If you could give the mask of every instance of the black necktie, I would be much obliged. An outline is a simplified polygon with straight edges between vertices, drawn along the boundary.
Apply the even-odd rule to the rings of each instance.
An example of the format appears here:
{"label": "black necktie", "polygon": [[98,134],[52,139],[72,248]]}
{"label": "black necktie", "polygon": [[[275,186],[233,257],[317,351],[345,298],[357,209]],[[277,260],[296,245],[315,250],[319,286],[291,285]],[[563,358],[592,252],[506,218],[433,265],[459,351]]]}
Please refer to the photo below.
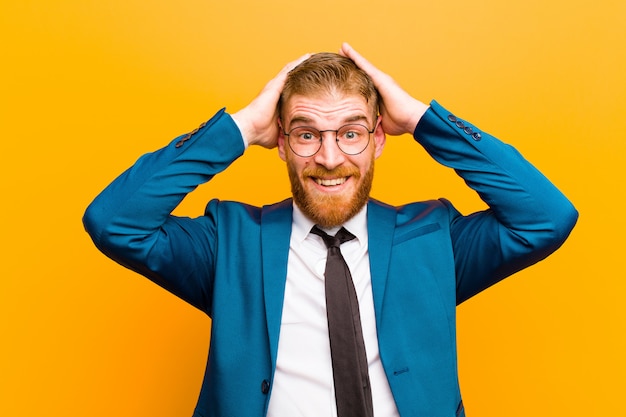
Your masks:
{"label": "black necktie", "polygon": [[366,353],[362,333],[359,309],[356,293],[349,269],[340,251],[340,245],[356,237],[342,227],[335,236],[329,236],[315,225],[310,232],[322,237],[328,249],[328,254],[325,272],[325,284],[326,304],[336,401],[338,417],[373,417],[373,408]]}

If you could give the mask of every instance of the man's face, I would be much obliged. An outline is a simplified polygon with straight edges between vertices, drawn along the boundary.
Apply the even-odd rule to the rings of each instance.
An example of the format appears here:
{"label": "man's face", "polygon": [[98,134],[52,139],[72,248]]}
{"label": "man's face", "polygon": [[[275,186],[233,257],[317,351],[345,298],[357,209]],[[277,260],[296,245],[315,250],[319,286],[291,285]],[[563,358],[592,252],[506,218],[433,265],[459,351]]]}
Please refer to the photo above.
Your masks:
{"label": "man's face", "polygon": [[317,153],[309,157],[298,156],[289,148],[287,136],[281,133],[278,143],[280,157],[286,161],[295,202],[305,215],[321,226],[329,228],[343,224],[357,213],[367,201],[373,180],[374,161],[382,152],[385,142],[385,135],[379,122],[373,115],[373,111],[362,96],[337,93],[313,97],[292,96],[283,107],[281,132],[289,132],[297,126],[310,126],[320,131],[329,130],[336,130],[347,124],[356,123],[364,125],[370,130],[375,129],[364,151],[356,155],[349,155],[341,152],[335,139],[335,132],[324,132],[321,147]]}

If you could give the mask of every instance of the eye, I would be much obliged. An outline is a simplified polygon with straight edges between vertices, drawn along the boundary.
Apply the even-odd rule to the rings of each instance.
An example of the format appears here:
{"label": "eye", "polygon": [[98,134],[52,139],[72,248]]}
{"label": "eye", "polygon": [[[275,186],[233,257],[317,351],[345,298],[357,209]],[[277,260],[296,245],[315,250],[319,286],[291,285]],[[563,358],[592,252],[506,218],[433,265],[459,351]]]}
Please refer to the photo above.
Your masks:
{"label": "eye", "polygon": [[302,132],[299,136],[302,140],[310,140],[314,139],[314,135],[312,132],[304,131],[306,132]]}
{"label": "eye", "polygon": [[338,131],[338,136],[340,140],[348,142],[357,142],[364,138],[367,134],[367,130],[364,126],[358,125],[346,125]]}
{"label": "eye", "polygon": [[354,131],[349,131],[345,133],[344,136],[347,139],[354,139],[358,138],[358,133]]}
{"label": "eye", "polygon": [[290,136],[294,139],[300,142],[314,142],[319,141],[320,133],[313,128],[307,127],[299,127],[291,130]]}

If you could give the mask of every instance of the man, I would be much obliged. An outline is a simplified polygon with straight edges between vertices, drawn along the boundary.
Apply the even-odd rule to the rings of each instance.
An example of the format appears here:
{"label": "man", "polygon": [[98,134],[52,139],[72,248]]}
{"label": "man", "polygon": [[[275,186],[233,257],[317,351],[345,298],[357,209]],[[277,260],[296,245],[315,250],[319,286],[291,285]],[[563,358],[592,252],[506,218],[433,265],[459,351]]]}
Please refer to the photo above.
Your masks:
{"label": "man", "polygon": [[[576,222],[577,213],[568,200],[515,150],[432,102],[429,107],[415,99],[345,43],[338,54],[314,54],[287,65],[247,107],[229,116],[223,110],[193,132],[175,139],[169,146],[144,157],[106,188],[89,207],[83,221],[98,248],[121,264],[140,273],[207,313],[212,319],[211,344],[205,378],[194,416],[411,416],[448,417],[465,415],[457,378],[455,323],[455,306],[511,274],[548,256],[563,243]],[[382,153],[386,135],[411,134],[439,162],[454,169],[491,207],[486,211],[463,216],[446,200],[426,201],[395,208],[369,198],[375,159]],[[262,208],[212,199],[202,217],[190,219],[170,215],[185,195],[220,172],[253,145],[275,148],[286,162],[294,198]],[[358,399],[346,406],[342,397],[346,383],[335,355],[347,352],[332,336],[337,318],[330,311],[336,289],[326,289],[344,256],[350,271],[341,271],[358,299],[358,307],[347,321],[354,327],[355,347],[343,359],[357,361]],[[350,232],[355,238],[332,248],[320,229],[332,236]],[[338,330],[339,338],[351,332]]]}

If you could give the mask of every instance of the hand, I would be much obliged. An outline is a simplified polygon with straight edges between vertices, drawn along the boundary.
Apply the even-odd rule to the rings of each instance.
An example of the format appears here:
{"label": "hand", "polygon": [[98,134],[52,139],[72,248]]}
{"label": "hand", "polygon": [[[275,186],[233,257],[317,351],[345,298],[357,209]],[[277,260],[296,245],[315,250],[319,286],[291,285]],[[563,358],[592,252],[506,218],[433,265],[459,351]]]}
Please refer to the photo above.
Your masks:
{"label": "hand", "polygon": [[271,80],[266,85],[259,95],[249,104],[244,108],[237,112],[232,114],[232,118],[237,122],[241,129],[244,137],[248,142],[249,145],[259,145],[270,149],[276,147],[279,133],[278,120],[277,105],[288,74],[295,67],[311,55],[307,54],[296,60],[289,63]]}
{"label": "hand", "polygon": [[357,52],[348,44],[344,43],[339,52],[342,55],[351,59],[355,64],[369,75],[381,96],[380,111],[383,129],[388,135],[401,135],[407,133],[412,135],[419,121],[429,106],[415,99],[406,92],[394,81],[392,77],[377,68]]}

